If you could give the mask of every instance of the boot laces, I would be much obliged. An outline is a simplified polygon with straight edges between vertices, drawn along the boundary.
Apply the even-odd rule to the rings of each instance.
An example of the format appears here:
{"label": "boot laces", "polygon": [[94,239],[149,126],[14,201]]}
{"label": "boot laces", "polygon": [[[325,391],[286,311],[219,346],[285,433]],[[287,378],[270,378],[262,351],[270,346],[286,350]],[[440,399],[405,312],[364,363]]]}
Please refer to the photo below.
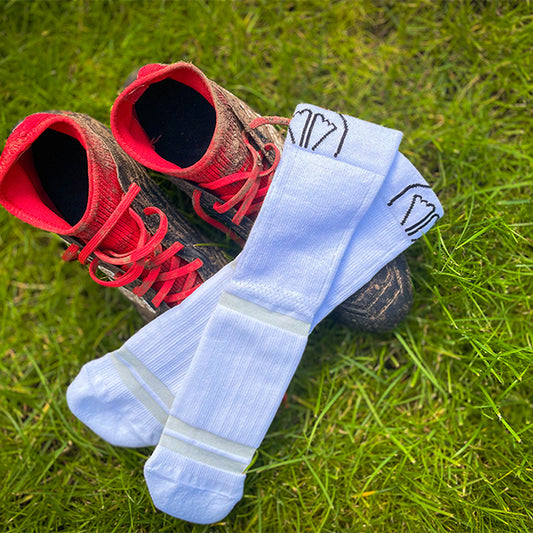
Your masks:
{"label": "boot laces", "polygon": [[[214,211],[221,214],[226,212],[240,204],[231,220],[235,225],[239,225],[245,216],[257,213],[260,209],[273,177],[281,156],[280,151],[272,142],[264,144],[264,151],[274,151],[274,160],[268,168],[264,169],[262,153],[254,148],[248,139],[245,131],[242,131],[243,141],[250,154],[252,161],[251,169],[234,173],[206,183],[201,183],[204,189],[215,192],[228,185],[242,182],[241,188],[235,193],[218,194],[221,201],[214,203],[212,207]],[[200,205],[202,190],[196,189],[193,194],[192,200],[195,211],[202,219],[221,230],[242,245],[243,241],[219,221],[209,216]],[[275,116],[271,117],[258,117],[247,125],[252,129],[269,124],[288,126],[290,119]]]}
{"label": "boot laces", "polygon": [[[144,208],[143,213],[148,216],[156,214],[159,218],[159,225],[154,235],[150,236],[140,216],[131,208],[131,204],[141,189],[137,184],[132,184],[109,218],[83,247],[73,244],[68,247],[62,257],[66,261],[78,260],[83,264],[89,264],[89,272],[92,279],[101,285],[109,287],[119,287],[127,285],[138,279],[142,282],[131,291],[141,298],[152,286],[157,292],[151,303],[157,308],[163,303],[174,304],[182,301],[194,291],[197,278],[196,270],[203,265],[202,261],[198,258],[184,265],[175,255],[185,247],[177,241],[165,249],[161,243],[168,231],[168,219],[160,209],[154,206]],[[132,218],[139,229],[139,239],[135,249],[124,253],[118,253],[111,250],[99,248],[102,242],[126,211]],[[122,274],[116,274],[112,280],[103,280],[97,277],[97,269],[100,262],[117,266],[122,270]],[[182,277],[186,278],[179,291],[172,290],[176,280]]]}

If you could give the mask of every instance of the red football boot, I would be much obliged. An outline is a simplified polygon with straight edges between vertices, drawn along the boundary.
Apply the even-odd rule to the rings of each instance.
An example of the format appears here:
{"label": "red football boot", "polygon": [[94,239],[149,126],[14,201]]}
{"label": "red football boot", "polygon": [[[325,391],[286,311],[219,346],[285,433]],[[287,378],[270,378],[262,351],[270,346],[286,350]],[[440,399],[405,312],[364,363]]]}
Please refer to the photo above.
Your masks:
{"label": "red football boot", "polygon": [[[100,284],[120,288],[137,306],[144,318],[149,319],[178,304],[227,262],[221,251],[213,246],[195,246],[205,241],[200,234],[179,216],[141,166],[134,161],[122,150],[106,127],[86,115],[68,112],[51,112],[31,115],[17,125],[9,137],[0,159],[0,204],[19,219],[41,229],[58,234],[70,245],[62,258],[88,264],[91,277]],[[111,279],[102,279],[97,274],[97,268]]]}

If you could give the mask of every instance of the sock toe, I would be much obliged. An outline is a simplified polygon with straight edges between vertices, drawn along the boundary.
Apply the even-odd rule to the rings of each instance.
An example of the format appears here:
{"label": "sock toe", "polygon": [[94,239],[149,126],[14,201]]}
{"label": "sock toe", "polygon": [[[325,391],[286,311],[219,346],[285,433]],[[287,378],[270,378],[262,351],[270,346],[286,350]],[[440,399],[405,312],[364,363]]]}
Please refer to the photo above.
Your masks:
{"label": "sock toe", "polygon": [[[108,355],[83,366],[78,375],[67,389],[67,402],[72,413],[99,436],[113,445],[129,447],[137,447],[152,446],[158,443],[162,426],[136,398],[123,383]],[[165,419],[167,413],[162,412]]]}
{"label": "sock toe", "polygon": [[178,455],[159,445],[145,465],[144,471],[145,479],[155,506],[160,510],[170,515],[193,523],[204,524],[210,524],[218,522],[224,519],[242,497],[245,475],[227,472]]}

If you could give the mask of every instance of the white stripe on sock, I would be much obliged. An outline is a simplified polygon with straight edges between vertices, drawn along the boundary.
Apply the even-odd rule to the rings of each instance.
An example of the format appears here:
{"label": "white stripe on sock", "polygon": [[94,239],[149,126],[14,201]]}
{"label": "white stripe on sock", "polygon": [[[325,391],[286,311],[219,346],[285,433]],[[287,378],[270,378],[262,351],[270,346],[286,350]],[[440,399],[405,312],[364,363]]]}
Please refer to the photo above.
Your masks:
{"label": "white stripe on sock", "polygon": [[219,300],[218,304],[232,310],[248,316],[254,319],[301,336],[308,336],[311,328],[311,324],[284,314],[270,310],[264,307],[227,292],[223,292]]}
{"label": "white stripe on sock", "polygon": [[165,447],[185,457],[187,457],[197,462],[235,474],[243,474],[249,462],[244,462],[231,459],[198,447],[194,445],[180,440],[170,435],[163,433],[158,445]]}
{"label": "white stripe on sock", "polygon": [[132,373],[129,367],[118,357],[113,353],[109,354],[109,355],[122,381],[128,390],[136,397],[138,401],[142,403],[154,418],[159,422],[164,425],[166,421],[168,414],[150,395],[142,386]]}
{"label": "white stripe on sock", "polygon": [[176,438],[192,444],[199,445],[206,448],[213,448],[219,453],[229,458],[235,458],[235,460],[249,463],[252,459],[255,452],[255,448],[238,443],[190,425],[171,415],[169,415],[166,425],[166,430],[171,430],[176,433]]}
{"label": "white stripe on sock", "polygon": [[174,394],[149,370],[141,362],[137,357],[124,346],[115,351],[114,353],[125,361],[134,368],[141,378],[152,391],[157,394],[166,406],[170,409],[171,406],[174,399]]}

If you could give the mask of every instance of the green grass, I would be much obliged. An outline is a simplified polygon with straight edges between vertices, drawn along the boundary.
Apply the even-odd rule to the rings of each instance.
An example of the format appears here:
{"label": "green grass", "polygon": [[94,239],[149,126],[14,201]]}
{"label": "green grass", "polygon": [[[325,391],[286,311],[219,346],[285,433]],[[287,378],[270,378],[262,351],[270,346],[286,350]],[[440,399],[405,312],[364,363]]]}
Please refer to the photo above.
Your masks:
{"label": "green grass", "polygon": [[307,101],[405,131],[401,148],[439,193],[447,215],[427,236],[408,251],[416,292],[412,313],[395,331],[383,335],[360,334],[326,320],[314,332],[288,394],[288,406],[280,409],[247,479],[244,498],[222,523],[207,527],[188,524],[154,510],[141,471],[150,450],[117,449],[105,443],[76,420],[65,404],[65,389],[84,363],[117,347],[141,326],[141,320],[117,292],[94,284],[80,265],[60,262],[61,242],[0,212],[0,525],[7,532],[364,532],[524,532],[533,530],[533,309],[533,138],[532,134],[533,10],[529,1],[485,1],[329,2],[317,1],[54,2],[0,1],[0,138],[6,139],[12,126],[30,113],[54,108],[85,112],[108,124],[110,107],[126,75],[139,64],[187,59],[264,114],[289,115],[299,101]]}

